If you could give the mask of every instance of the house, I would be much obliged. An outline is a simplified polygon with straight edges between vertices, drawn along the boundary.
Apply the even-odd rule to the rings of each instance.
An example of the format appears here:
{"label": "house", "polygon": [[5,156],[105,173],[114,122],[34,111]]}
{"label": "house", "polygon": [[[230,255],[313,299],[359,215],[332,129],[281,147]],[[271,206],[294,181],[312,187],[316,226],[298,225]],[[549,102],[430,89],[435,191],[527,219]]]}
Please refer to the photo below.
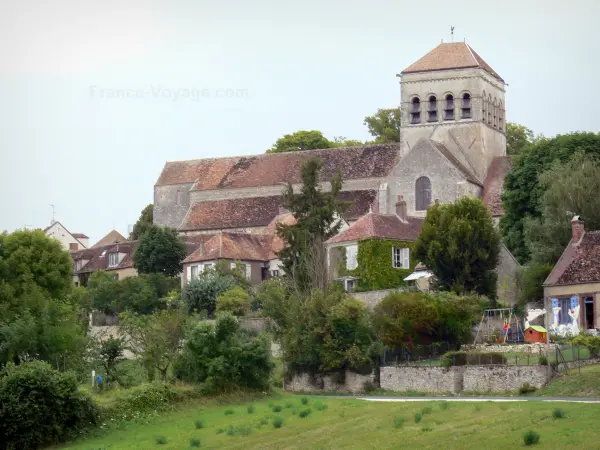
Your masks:
{"label": "house", "polygon": [[[319,157],[323,164],[320,181],[324,190],[330,189],[328,181],[340,170],[344,181],[341,198],[354,205],[343,216],[345,225],[353,230],[339,241],[330,241],[327,246],[346,247],[352,268],[354,252],[385,241],[405,242],[404,247],[390,247],[386,258],[401,265],[393,276],[402,284],[416,263],[410,259],[410,243],[415,237],[405,235],[407,228],[418,234],[416,223],[424,218],[430,205],[435,201],[449,203],[465,195],[481,197],[497,223],[503,213],[500,199],[506,174],[510,169],[510,159],[506,156],[505,82],[467,43],[442,43],[399,74],[401,121],[399,142],[386,144],[167,162],[154,185],[154,224],[174,228],[187,237],[212,235],[209,250],[200,250],[187,264],[212,264],[203,258],[214,258],[223,238],[231,247],[246,248],[243,253],[261,260],[246,260],[266,267],[269,239],[240,236],[268,234],[267,228],[280,213],[283,185],[290,183],[295,191],[301,188],[300,171],[302,163],[312,157]],[[518,265],[515,259],[508,256],[501,261],[499,288],[507,303],[513,303]],[[376,233],[351,239],[357,228],[351,227],[360,221],[359,228],[377,227]],[[400,197],[405,203],[406,223],[397,216],[396,203]],[[361,283],[374,287],[382,285],[381,277],[371,280],[366,277]],[[378,236],[380,230],[398,227],[398,231]],[[353,277],[338,271],[333,277]]]}
{"label": "house", "polygon": [[578,334],[580,330],[591,330],[600,328],[599,314],[600,290],[600,231],[586,231],[583,219],[579,216],[574,216],[571,222],[572,237],[560,258],[543,284],[546,315],[546,327],[552,333],[563,334],[567,332]]}
{"label": "house", "polygon": [[100,247],[121,242],[125,242],[128,240],[116,230],[114,229],[92,246],[95,247]]}
{"label": "house", "polygon": [[58,240],[65,249],[71,251],[76,251],[82,249],[88,248],[89,244],[89,237],[82,233],[72,233],[63,225],[58,221],[53,220],[50,226],[47,227],[43,230],[48,237]]}
{"label": "house", "polygon": [[112,275],[117,279],[121,279],[132,276],[137,276],[137,271],[133,266],[133,253],[139,241],[126,241],[97,246],[87,249],[70,252],[74,262],[73,281],[76,286],[87,286],[88,280],[92,273],[99,270],[103,270]]}

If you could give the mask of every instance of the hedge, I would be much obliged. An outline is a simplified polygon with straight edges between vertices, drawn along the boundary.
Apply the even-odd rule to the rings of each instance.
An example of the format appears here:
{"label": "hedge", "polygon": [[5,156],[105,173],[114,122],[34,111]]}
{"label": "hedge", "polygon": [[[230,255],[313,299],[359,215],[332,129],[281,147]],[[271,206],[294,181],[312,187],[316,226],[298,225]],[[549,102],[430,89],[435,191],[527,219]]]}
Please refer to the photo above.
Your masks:
{"label": "hedge", "polygon": [[502,353],[486,352],[476,352],[454,351],[445,353],[442,357],[442,366],[447,367],[469,365],[502,365],[507,364],[506,358]]}

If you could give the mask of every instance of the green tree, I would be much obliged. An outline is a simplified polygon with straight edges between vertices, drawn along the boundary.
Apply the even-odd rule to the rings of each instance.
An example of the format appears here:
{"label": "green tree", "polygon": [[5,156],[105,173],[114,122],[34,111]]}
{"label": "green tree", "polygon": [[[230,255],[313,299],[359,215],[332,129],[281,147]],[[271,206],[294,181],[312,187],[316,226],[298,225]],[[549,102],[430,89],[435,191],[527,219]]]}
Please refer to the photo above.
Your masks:
{"label": "green tree", "polygon": [[352,139],[347,139],[346,137],[342,136],[335,136],[333,140],[332,142],[331,140],[332,147],[343,147],[360,146],[365,145],[363,141]]}
{"label": "green tree", "polygon": [[283,193],[284,206],[292,213],[296,220],[296,224],[290,225],[277,224],[277,232],[287,245],[279,253],[286,275],[292,279],[296,288],[302,291],[308,291],[313,288],[327,289],[326,258],[323,242],[339,232],[341,225],[340,215],[345,211],[348,204],[338,199],[342,186],[341,170],[331,181],[331,192],[323,192],[319,186],[319,174],[323,164],[319,158],[311,158],[301,166],[301,175],[302,185],[299,194],[294,193],[293,187],[290,182]]}
{"label": "green tree", "polygon": [[161,273],[167,276],[172,277],[181,273],[183,260],[187,255],[187,249],[185,244],[178,236],[175,230],[165,227],[160,227],[150,226],[141,237],[133,256],[133,264],[140,274]]}
{"label": "green tree", "polygon": [[229,312],[236,316],[243,316],[250,310],[251,304],[250,295],[242,288],[237,286],[220,294],[216,299],[216,309],[217,313],[222,312]]}
{"label": "green tree", "polygon": [[600,177],[600,163],[597,156],[586,155],[582,152],[578,152],[566,163],[556,165],[539,176],[539,182],[544,192],[540,200],[540,217],[528,217],[524,223],[524,236],[531,262],[544,265],[555,265],[571,238],[571,220],[574,215],[581,215],[585,221],[587,229],[594,230],[600,229]]}
{"label": "green tree", "polygon": [[524,224],[528,216],[539,217],[541,213],[540,201],[545,189],[539,182],[539,175],[549,169],[556,163],[566,163],[579,151],[595,157],[600,156],[600,134],[579,132],[565,135],[560,135],[551,139],[541,138],[530,145],[526,146],[514,160],[512,166],[511,171],[507,174],[504,186],[503,202],[505,214],[500,221],[503,238],[507,246],[520,262],[525,264],[529,259],[529,251],[524,239]]}
{"label": "green tree", "polygon": [[95,271],[89,278],[87,289],[83,295],[89,298],[89,303],[92,309],[98,310],[106,314],[112,314],[124,311],[124,306],[121,300],[119,281],[113,276],[104,271]]}
{"label": "green tree", "polygon": [[153,226],[153,204],[148,204],[142,211],[140,216],[135,224],[131,233],[130,232],[129,240],[136,240],[140,238],[149,228]]}
{"label": "green tree", "polygon": [[327,138],[323,136],[322,132],[315,130],[303,130],[290,134],[286,134],[277,140],[271,149],[267,150],[267,153],[277,153],[295,151],[330,148],[334,146]]}
{"label": "green tree", "polygon": [[124,349],[124,340],[121,338],[110,337],[104,341],[99,343],[98,353],[98,357],[103,368],[104,368],[106,376],[106,383],[109,385],[117,381],[117,365],[125,359],[123,355]]}
{"label": "green tree", "polygon": [[506,135],[507,155],[518,155],[526,146],[534,141],[534,136],[533,131],[526,127],[512,122],[506,122]]}
{"label": "green tree", "polygon": [[524,310],[525,305],[530,302],[535,303],[543,300],[543,284],[554,266],[542,264],[533,264],[531,265],[520,269],[517,275],[518,295],[517,301],[522,310]]}
{"label": "green tree", "polygon": [[437,286],[441,290],[452,291],[459,294],[475,293],[487,296],[492,299],[496,299],[496,271],[500,247],[500,239],[488,210],[479,198],[463,197],[453,203],[442,205],[436,202],[428,211],[420,234],[414,245],[415,258],[423,263],[434,273]]}
{"label": "green tree", "polygon": [[368,128],[369,133],[375,138],[373,143],[379,143],[400,142],[401,111],[400,108],[391,108],[389,109],[378,109],[376,113],[370,116],[365,117],[364,123]]}
{"label": "green tree", "polygon": [[217,297],[223,293],[235,287],[236,283],[233,277],[216,270],[204,270],[197,278],[190,281],[184,288],[182,294],[182,298],[188,308],[188,312],[198,312],[205,311],[210,318],[215,314]]}

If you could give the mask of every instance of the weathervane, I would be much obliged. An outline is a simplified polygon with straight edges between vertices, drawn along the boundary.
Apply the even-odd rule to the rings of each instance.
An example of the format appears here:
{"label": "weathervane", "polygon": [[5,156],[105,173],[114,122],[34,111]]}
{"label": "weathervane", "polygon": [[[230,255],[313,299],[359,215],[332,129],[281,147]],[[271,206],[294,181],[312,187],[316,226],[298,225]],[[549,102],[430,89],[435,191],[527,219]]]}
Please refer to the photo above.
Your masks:
{"label": "weathervane", "polygon": [[456,27],[452,26],[451,27],[451,40],[453,43],[454,28]]}

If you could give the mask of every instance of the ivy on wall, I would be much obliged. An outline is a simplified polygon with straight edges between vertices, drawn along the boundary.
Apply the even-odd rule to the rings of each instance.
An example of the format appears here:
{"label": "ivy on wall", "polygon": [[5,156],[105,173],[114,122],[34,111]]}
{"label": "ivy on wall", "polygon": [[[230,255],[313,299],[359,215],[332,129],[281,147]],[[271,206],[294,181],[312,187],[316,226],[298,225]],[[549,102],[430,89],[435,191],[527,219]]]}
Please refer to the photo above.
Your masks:
{"label": "ivy on wall", "polygon": [[[392,240],[372,239],[358,242],[358,267],[353,270],[346,269],[346,264],[345,247],[339,247],[337,249],[341,256],[338,270],[339,276],[353,276],[359,278],[358,284],[355,290],[360,292],[374,290],[389,289],[407,286],[408,283],[404,281],[404,278],[411,274],[418,262],[413,259],[413,243],[409,242]],[[410,248],[410,269],[405,269],[393,268],[392,263],[392,248]]]}

